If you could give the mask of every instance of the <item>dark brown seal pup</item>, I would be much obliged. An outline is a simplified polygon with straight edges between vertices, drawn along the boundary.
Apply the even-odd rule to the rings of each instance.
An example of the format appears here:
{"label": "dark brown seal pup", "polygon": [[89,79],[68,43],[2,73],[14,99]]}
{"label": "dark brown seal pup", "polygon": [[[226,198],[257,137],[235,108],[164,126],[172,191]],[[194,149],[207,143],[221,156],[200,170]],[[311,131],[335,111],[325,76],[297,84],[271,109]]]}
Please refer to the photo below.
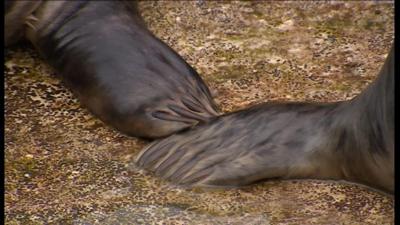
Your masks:
{"label": "dark brown seal pup", "polygon": [[175,52],[151,33],[145,26],[139,14],[135,3],[127,1],[6,1],[5,30],[5,46],[9,45],[25,37],[30,40],[43,56],[59,73],[64,81],[71,89],[83,104],[88,107],[90,111],[108,124],[129,135],[150,138],[156,138],[165,136],[207,120],[217,114],[214,102],[207,87],[194,69],[190,66]]}
{"label": "dark brown seal pup", "polygon": [[186,186],[240,186],[271,178],[301,178],[345,180],[365,184],[390,193],[394,192],[394,52],[393,46],[376,80],[355,98],[349,101],[322,104],[310,103],[267,103],[218,117],[209,123],[155,142],[142,151],[137,159],[137,166],[153,172],[165,179]]}

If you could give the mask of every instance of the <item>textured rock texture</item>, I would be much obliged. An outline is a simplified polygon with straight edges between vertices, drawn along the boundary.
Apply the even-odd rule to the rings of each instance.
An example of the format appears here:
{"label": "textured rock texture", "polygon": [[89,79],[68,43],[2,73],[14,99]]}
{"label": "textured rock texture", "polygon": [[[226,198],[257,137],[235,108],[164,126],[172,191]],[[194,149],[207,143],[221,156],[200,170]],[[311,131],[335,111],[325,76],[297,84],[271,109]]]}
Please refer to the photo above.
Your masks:
{"label": "textured rock texture", "polygon": [[[235,190],[182,190],[136,170],[131,164],[132,159],[148,142],[120,134],[92,116],[61,83],[52,69],[48,67],[30,45],[22,44],[7,50],[5,60],[5,206],[6,224],[287,224],[394,224],[394,202],[393,198],[356,185],[324,181],[272,181]],[[335,2],[331,3],[309,2],[248,2],[166,1],[154,2],[146,1],[140,3],[144,17],[151,30],[180,54],[201,74],[213,91],[221,110],[227,112],[265,101],[333,101],[349,99],[355,96],[374,79],[387,54],[394,36],[394,2]]]}

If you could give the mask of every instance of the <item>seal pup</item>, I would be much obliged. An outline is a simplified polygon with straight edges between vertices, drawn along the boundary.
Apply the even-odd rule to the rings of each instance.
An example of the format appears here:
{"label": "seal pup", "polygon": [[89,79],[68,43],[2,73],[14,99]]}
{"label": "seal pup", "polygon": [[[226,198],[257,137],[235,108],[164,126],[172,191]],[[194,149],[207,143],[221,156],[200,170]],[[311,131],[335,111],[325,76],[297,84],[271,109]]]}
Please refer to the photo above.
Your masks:
{"label": "seal pup", "polygon": [[137,4],[129,1],[5,1],[5,47],[13,44],[19,40],[25,38],[29,40],[52,67],[60,74],[62,79],[83,104],[95,115],[107,124],[128,135],[147,138],[157,138],[167,136],[178,131],[188,128],[198,123],[205,122],[210,118],[219,115],[208,88],[195,70],[189,65],[172,49],[156,37],[148,30],[139,14]]}
{"label": "seal pup", "polygon": [[274,178],[285,179],[320,179],[343,180],[359,183],[390,193],[394,192],[394,48],[393,45],[375,81],[368,86],[363,92],[351,100],[332,103],[265,103],[235,112],[220,116],[208,123],[152,143],[139,154],[135,162],[139,167],[153,172],[164,179],[183,186],[217,187],[215,186],[236,187]]}

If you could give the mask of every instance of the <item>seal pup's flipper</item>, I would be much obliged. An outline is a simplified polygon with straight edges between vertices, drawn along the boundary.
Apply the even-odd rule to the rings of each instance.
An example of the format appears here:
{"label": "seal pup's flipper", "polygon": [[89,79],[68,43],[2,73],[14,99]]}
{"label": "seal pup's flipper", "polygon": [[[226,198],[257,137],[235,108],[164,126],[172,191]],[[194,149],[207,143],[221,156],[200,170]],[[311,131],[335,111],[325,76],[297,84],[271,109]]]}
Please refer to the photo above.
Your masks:
{"label": "seal pup's flipper", "polygon": [[361,183],[392,193],[394,189],[394,56],[393,47],[376,80],[371,84],[357,97],[349,101],[330,103],[266,103],[219,117],[209,123],[155,142],[143,150],[137,158],[136,162],[139,167],[153,172],[157,175],[174,183],[189,186],[242,186],[266,179],[279,178],[283,179],[296,178],[344,180]]}
{"label": "seal pup's flipper", "polygon": [[[57,70],[63,80],[86,107],[107,124],[129,135],[150,138],[156,138],[163,137],[206,121],[218,114],[215,104],[206,85],[194,69],[172,49],[152,34],[146,27],[144,22],[140,16],[135,2],[123,1],[41,1],[39,5],[26,5],[24,1],[16,1],[6,7],[11,11],[6,13],[6,25],[12,23],[12,18],[24,20],[24,28],[12,29],[6,29],[7,37],[15,36],[21,30],[34,45],[45,59]],[[13,12],[13,10],[25,10],[29,8],[30,15]]]}

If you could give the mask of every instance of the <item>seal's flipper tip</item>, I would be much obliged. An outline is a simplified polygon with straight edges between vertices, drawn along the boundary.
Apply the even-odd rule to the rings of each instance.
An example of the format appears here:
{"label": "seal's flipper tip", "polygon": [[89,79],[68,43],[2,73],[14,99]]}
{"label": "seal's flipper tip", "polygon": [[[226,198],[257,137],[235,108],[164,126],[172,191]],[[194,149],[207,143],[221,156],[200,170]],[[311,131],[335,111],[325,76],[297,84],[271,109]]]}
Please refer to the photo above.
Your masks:
{"label": "seal's flipper tip", "polygon": [[172,122],[181,122],[187,124],[187,127],[195,126],[195,125],[208,122],[219,115],[213,103],[211,101],[213,100],[206,100],[202,101],[194,97],[182,95],[180,99],[175,99],[172,101],[168,101],[159,105],[151,114],[152,117],[160,120]]}

